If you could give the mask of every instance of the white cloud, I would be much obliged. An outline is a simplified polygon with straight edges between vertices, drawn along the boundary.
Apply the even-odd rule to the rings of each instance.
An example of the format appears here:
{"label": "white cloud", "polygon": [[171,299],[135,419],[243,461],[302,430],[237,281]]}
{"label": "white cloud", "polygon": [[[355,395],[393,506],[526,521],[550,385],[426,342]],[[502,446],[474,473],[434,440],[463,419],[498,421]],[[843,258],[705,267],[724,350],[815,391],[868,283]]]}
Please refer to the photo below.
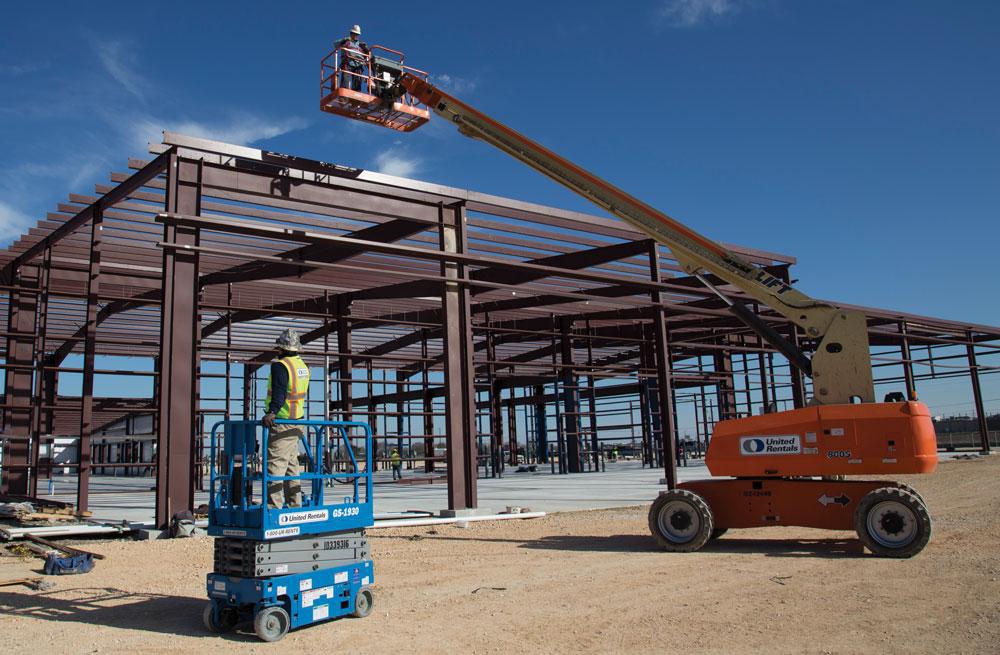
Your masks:
{"label": "white cloud", "polygon": [[0,199],[0,244],[7,244],[15,240],[34,226],[36,222],[27,215]]}
{"label": "white cloud", "polygon": [[129,60],[134,59],[132,46],[122,40],[106,39],[94,42],[94,48],[99,59],[106,72],[132,95],[141,100],[145,100],[145,95],[150,86],[146,79],[133,69]]}
{"label": "white cloud", "polygon": [[688,28],[719,19],[724,16],[734,14],[741,11],[747,0],[665,0],[659,9],[659,16],[675,27]]}
{"label": "white cloud", "polygon": [[12,76],[18,76],[25,75],[41,71],[46,69],[51,65],[47,62],[41,61],[39,62],[31,62],[19,64],[4,64],[0,65],[0,73]]}
{"label": "white cloud", "polygon": [[375,158],[376,170],[381,173],[402,177],[410,177],[416,173],[419,169],[422,161],[418,158],[408,156],[399,150],[390,148],[377,154]]}
{"label": "white cloud", "polygon": [[453,93],[457,95],[471,93],[474,91],[478,84],[476,80],[442,73],[433,76],[430,81],[437,86],[450,93]]}
{"label": "white cloud", "polygon": [[191,120],[162,120],[151,116],[141,115],[128,120],[125,124],[131,146],[144,150],[149,142],[160,143],[163,131],[176,132],[187,135],[241,145],[248,145],[273,138],[305,128],[309,125],[309,121],[300,117],[290,117],[282,119],[271,119],[242,112],[231,115],[228,119],[211,123]]}

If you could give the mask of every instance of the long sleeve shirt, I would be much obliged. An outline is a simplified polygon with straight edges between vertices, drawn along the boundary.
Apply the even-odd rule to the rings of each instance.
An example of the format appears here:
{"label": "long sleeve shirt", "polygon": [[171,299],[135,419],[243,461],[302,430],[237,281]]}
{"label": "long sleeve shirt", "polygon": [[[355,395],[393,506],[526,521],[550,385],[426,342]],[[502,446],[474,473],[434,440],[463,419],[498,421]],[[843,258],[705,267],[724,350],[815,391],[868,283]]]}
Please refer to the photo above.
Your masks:
{"label": "long sleeve shirt", "polygon": [[275,361],[271,365],[270,377],[271,391],[271,401],[266,412],[276,414],[280,410],[285,403],[287,398],[289,378],[286,366],[279,361]]}

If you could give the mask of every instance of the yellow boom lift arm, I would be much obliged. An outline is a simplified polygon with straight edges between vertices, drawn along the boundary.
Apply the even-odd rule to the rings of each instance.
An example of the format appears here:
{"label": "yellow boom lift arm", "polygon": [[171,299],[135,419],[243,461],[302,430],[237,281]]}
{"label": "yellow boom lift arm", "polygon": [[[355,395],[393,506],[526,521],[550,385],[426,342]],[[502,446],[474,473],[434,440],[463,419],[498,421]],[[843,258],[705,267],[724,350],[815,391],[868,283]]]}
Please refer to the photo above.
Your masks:
{"label": "yellow boom lift arm", "polygon": [[[489,143],[623,220],[658,242],[669,247],[674,257],[688,274],[697,277],[724,300],[731,311],[813,380],[814,395],[810,404],[826,405],[875,402],[866,318],[862,312],[838,308],[811,298],[765,270],[546,148],[500,123],[415,75],[403,73],[397,81],[397,94],[408,93],[443,118],[454,124],[462,134]],[[818,342],[811,359],[740,302],[727,297],[704,276],[707,271],[784,316],[803,329],[808,338]]]}

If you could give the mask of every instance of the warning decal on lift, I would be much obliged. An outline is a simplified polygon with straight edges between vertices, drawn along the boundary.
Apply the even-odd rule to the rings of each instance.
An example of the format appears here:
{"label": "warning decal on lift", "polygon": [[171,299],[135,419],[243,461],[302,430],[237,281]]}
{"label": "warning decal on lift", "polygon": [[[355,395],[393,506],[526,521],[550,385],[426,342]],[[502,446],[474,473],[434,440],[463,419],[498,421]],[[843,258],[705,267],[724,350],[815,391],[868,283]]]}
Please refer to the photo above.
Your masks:
{"label": "warning decal on lift", "polygon": [[801,444],[799,435],[770,435],[766,436],[752,436],[740,438],[740,453],[745,456],[801,454]]}
{"label": "warning decal on lift", "polygon": [[312,607],[315,602],[316,601],[324,598],[332,600],[334,595],[334,586],[329,586],[316,589],[305,591],[301,594],[301,599],[302,607]]}
{"label": "warning decal on lift", "polygon": [[818,502],[825,507],[830,505],[832,503],[847,507],[851,500],[845,493],[837,497],[831,497],[824,494],[818,498]]}

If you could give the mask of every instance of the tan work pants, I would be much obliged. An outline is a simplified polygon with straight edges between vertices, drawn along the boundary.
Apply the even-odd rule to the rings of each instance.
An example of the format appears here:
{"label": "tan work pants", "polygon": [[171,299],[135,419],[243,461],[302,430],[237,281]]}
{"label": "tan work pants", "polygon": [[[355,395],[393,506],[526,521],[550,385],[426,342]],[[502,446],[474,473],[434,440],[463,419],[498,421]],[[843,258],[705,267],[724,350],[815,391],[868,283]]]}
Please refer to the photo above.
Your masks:
{"label": "tan work pants", "polygon": [[[298,457],[300,437],[304,435],[302,428],[294,425],[280,425],[270,432],[268,443],[268,476],[296,476],[300,474],[301,470]],[[301,489],[299,480],[284,480],[268,483],[268,506],[277,508],[301,506]]]}

